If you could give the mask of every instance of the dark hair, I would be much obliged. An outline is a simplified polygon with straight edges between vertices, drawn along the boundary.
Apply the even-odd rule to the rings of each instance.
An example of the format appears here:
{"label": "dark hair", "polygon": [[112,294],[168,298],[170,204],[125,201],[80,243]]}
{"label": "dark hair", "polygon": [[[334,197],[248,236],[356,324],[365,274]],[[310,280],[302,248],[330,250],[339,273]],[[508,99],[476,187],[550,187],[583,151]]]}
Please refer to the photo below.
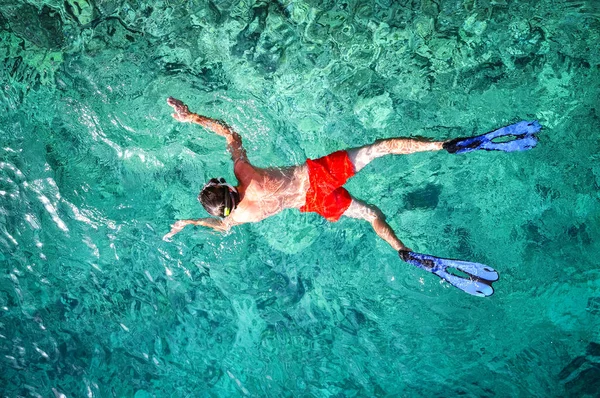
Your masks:
{"label": "dark hair", "polygon": [[217,217],[224,217],[224,212],[226,199],[229,195],[229,190],[227,186],[212,185],[204,188],[199,194],[198,199],[206,211],[210,214]]}
{"label": "dark hair", "polygon": [[[204,186],[198,197],[198,199],[206,211],[213,216],[225,218],[237,205],[239,198],[237,192],[232,192],[227,185],[220,185],[220,183],[225,183],[224,179],[216,180],[218,179],[211,179],[208,184]],[[225,214],[227,208],[230,210]]]}

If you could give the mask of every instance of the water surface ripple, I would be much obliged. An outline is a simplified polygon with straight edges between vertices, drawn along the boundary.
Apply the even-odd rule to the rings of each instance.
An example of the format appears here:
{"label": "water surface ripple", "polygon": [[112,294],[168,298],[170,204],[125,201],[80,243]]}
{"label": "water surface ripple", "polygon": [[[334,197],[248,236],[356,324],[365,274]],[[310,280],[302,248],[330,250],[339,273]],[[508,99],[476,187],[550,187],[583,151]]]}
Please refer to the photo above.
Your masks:
{"label": "water surface ripple", "polygon": [[[535,397],[598,396],[600,347],[599,190],[600,9],[597,1],[293,1],[0,0],[0,390],[3,396],[110,397],[216,396],[323,397],[402,396]],[[382,158],[372,163],[346,186],[352,194],[379,205],[403,241],[417,251],[487,263],[501,272],[496,294],[487,300],[471,297],[402,262],[366,223],[345,219],[332,225],[315,215],[289,210],[261,223],[237,227],[225,235],[189,228],[168,243],[160,240],[175,219],[206,216],[195,199],[199,189],[210,176],[235,180],[222,139],[194,126],[175,123],[164,100],[170,95],[180,98],[197,111],[226,121],[242,134],[250,158],[259,166],[292,165],[343,148],[359,146],[384,137],[405,136],[441,139],[484,132],[524,119],[538,119],[544,127],[537,149],[524,153],[420,154]]]}

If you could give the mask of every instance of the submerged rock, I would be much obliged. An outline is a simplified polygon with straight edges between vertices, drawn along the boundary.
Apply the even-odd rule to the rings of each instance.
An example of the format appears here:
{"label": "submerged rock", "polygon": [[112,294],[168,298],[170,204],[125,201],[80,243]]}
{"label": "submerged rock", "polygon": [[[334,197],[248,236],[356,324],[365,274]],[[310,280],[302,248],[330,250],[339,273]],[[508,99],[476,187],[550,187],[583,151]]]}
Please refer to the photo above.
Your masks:
{"label": "submerged rock", "polygon": [[8,30],[20,37],[31,42],[40,47],[48,49],[57,49],[62,47],[64,43],[63,36],[63,22],[59,12],[47,6],[43,6],[41,9],[29,4],[23,5],[14,5],[2,7],[0,14],[8,24]]}
{"label": "submerged rock", "polygon": [[586,355],[576,357],[559,373],[559,377],[564,384],[569,396],[588,397],[595,397],[600,389],[600,344],[592,342],[586,347]]}

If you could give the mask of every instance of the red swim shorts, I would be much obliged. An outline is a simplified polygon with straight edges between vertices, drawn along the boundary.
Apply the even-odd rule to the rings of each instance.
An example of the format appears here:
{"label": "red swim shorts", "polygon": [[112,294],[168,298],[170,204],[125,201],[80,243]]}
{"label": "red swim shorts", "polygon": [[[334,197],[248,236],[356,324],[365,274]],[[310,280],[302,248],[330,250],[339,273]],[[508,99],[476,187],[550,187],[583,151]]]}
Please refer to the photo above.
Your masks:
{"label": "red swim shorts", "polygon": [[349,178],[355,175],[355,169],[346,151],[338,151],[321,158],[313,160],[309,159],[306,161],[309,172],[309,179],[310,185],[306,195],[306,200],[305,205],[300,208],[300,212],[316,212],[328,220],[334,222],[338,220],[351,204],[352,199],[347,190],[342,187]]}

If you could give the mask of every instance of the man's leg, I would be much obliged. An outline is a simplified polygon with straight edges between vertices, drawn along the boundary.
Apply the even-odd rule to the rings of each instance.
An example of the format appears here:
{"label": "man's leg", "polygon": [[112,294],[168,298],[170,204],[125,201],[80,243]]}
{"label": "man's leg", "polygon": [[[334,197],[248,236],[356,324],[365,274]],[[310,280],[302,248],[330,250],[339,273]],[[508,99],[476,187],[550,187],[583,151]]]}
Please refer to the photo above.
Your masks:
{"label": "man's leg", "polygon": [[368,221],[372,226],[377,235],[393,247],[396,251],[403,250],[413,251],[406,247],[397,237],[392,229],[385,220],[385,216],[377,206],[367,204],[353,197],[350,205],[343,215],[349,217]]}
{"label": "man's leg", "polygon": [[348,150],[348,156],[354,165],[356,173],[373,160],[380,157],[391,154],[409,154],[417,152],[442,150],[443,141],[434,142],[415,139],[403,138],[392,138],[379,140],[372,144],[361,147]]}

